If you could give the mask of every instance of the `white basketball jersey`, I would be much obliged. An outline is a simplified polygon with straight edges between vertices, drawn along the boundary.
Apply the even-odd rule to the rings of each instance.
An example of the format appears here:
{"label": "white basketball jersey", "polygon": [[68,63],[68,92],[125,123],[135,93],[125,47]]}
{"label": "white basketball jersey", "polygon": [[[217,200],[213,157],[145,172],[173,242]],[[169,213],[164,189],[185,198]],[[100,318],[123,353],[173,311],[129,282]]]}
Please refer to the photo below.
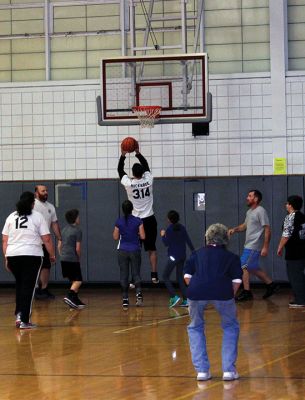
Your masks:
{"label": "white basketball jersey", "polygon": [[133,204],[134,209],[132,214],[137,217],[142,218],[142,219],[153,215],[153,178],[152,174],[147,170],[143,175],[141,179],[131,179],[125,174],[121,180],[121,182],[125,187],[127,194],[128,198]]}
{"label": "white basketball jersey", "polygon": [[43,256],[41,235],[42,236],[50,233],[46,222],[43,216],[38,211],[33,210],[31,215],[19,216],[17,212],[11,213],[6,220],[2,233],[3,234],[8,236],[8,244],[5,256],[20,256],[24,255]]}

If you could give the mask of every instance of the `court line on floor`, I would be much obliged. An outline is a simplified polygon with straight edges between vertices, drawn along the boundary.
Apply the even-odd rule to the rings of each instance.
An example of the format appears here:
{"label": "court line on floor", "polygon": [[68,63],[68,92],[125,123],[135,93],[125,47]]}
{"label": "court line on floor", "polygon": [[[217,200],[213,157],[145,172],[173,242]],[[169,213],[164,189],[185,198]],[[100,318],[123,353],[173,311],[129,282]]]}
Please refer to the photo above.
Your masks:
{"label": "court line on floor", "polygon": [[170,318],[154,322],[136,326],[120,330],[112,332],[115,334],[118,334],[126,332],[137,329],[144,328],[150,326],[154,326],[160,324],[164,322],[172,321],[173,320],[180,319],[185,317],[189,317],[189,314],[184,314],[186,315],[172,317]]}
{"label": "court line on floor", "polygon": [[[282,360],[283,360],[300,353],[305,352],[305,348],[301,349],[285,355],[286,356],[279,357],[273,360],[248,370],[247,373],[250,373],[257,370],[276,363]],[[177,400],[183,400],[189,398],[189,397],[199,393],[203,391],[199,389],[197,389],[197,390],[176,398],[174,399]],[[214,383],[205,387],[204,391],[205,390],[211,389],[217,386],[223,385],[223,383],[228,383],[228,381],[223,381],[221,380]],[[246,374],[246,371],[245,373],[241,373],[241,377]],[[205,381],[206,383],[209,381]],[[233,382],[235,381],[230,381]]]}

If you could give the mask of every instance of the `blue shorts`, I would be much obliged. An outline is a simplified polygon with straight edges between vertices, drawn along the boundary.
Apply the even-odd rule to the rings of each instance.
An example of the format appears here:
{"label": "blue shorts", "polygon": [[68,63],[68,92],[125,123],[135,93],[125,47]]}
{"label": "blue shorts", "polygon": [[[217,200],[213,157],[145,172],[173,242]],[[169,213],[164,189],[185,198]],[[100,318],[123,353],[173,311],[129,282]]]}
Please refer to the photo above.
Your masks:
{"label": "blue shorts", "polygon": [[242,269],[246,269],[250,271],[253,270],[259,269],[259,262],[260,252],[261,251],[244,248],[243,252],[240,258],[241,264]]}

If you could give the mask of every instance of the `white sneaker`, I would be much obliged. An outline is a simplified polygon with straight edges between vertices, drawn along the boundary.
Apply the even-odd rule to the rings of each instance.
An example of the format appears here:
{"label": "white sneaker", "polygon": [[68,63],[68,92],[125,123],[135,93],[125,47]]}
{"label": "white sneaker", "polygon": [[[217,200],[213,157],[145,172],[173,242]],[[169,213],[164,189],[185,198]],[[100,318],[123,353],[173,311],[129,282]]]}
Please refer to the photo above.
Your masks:
{"label": "white sneaker", "polygon": [[22,329],[33,329],[37,328],[37,325],[30,322],[27,323],[21,322],[19,328]]}
{"label": "white sneaker", "polygon": [[230,381],[234,380],[239,379],[239,375],[238,372],[234,371],[236,372],[224,372],[223,375],[223,380],[226,381]]}
{"label": "white sneaker", "polygon": [[16,328],[19,328],[21,323],[21,312],[18,312],[16,316],[16,318],[15,322]]}
{"label": "white sneaker", "polygon": [[211,374],[209,373],[211,372],[198,372],[197,377],[197,381],[206,381],[212,378]]}

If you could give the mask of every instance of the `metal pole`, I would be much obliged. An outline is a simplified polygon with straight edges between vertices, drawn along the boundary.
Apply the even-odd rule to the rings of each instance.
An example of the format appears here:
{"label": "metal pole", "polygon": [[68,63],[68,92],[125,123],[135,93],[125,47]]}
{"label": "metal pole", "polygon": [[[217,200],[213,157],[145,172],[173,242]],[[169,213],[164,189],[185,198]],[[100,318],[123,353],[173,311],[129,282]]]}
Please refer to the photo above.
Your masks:
{"label": "metal pole", "polygon": [[187,15],[186,4],[187,0],[181,0],[181,28],[182,26],[181,35],[182,50],[186,55],[187,51]]}
{"label": "metal pole", "polygon": [[[185,54],[187,53],[187,34],[186,13],[186,1],[188,0],[181,0],[181,27],[182,25],[181,35],[182,49]],[[182,106],[185,109],[187,109],[187,104],[188,82],[188,68],[187,61],[183,61],[181,62],[182,66]]]}
{"label": "metal pole", "polygon": [[[131,51],[131,55],[134,56],[136,55],[135,46],[136,48],[136,44],[135,23],[135,5],[133,0],[130,0],[130,8],[129,6],[130,14],[130,31]],[[136,64],[134,63],[130,63],[129,66],[130,66],[131,74],[131,82],[130,103],[130,108],[132,108],[132,106],[136,105]]]}
{"label": "metal pole", "polygon": [[136,53],[134,49],[136,46],[136,42],[135,23],[135,5],[133,0],[130,0],[130,8],[129,6],[130,14],[130,33],[131,51],[131,55],[135,57]]}
{"label": "metal pole", "polygon": [[[125,0],[120,0],[120,18],[121,38],[121,50],[122,56],[126,56],[127,54],[127,32],[126,34],[128,27],[126,26],[128,23],[128,6],[126,6],[126,4]],[[127,67],[125,63],[123,63],[122,66],[122,77],[125,78],[127,74]]]}
{"label": "metal pole", "polygon": [[50,81],[50,35],[49,28],[50,24],[49,17],[50,19],[49,6],[49,0],[45,0],[44,7],[44,18],[45,38],[45,77],[46,81]]}

